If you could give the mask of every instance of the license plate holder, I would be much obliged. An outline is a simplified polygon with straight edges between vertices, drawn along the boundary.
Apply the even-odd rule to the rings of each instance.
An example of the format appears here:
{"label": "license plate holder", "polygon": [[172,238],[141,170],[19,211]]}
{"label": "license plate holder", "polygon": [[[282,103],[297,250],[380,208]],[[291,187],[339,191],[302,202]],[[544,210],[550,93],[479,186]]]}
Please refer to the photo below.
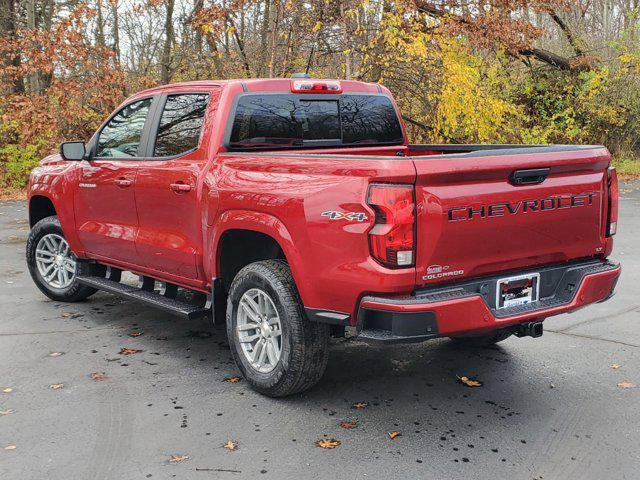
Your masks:
{"label": "license plate holder", "polygon": [[496,308],[500,309],[533,303],[539,301],[539,289],[540,277],[539,273],[533,273],[503,278],[497,281],[496,288]]}

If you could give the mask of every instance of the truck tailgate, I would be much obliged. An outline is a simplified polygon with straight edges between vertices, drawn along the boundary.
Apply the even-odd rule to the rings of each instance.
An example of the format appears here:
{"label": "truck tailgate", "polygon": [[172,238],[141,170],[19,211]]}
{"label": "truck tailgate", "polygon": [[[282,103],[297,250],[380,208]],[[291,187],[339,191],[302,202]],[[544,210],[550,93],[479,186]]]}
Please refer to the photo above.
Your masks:
{"label": "truck tailgate", "polygon": [[416,180],[417,227],[416,282],[417,286],[455,281],[465,278],[595,256],[603,252],[605,244],[606,172],[610,159],[608,151],[601,147],[567,147],[561,146],[479,151],[473,153],[413,157],[417,175]]}

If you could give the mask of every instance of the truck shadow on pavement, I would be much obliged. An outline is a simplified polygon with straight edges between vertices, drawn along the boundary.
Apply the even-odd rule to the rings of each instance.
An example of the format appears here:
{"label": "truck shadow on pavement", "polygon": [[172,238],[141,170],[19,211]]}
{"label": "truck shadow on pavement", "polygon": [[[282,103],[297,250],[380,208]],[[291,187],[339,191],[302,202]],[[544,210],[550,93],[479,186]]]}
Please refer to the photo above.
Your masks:
{"label": "truck shadow on pavement", "polygon": [[[93,329],[109,326],[118,330],[121,347],[139,349],[140,353],[128,356],[120,355],[115,348],[103,356],[111,365],[134,369],[138,366],[145,368],[149,377],[160,374],[189,374],[192,385],[205,385],[201,395],[215,399],[220,411],[209,415],[223,415],[225,402],[220,400],[231,395],[256,408],[278,413],[279,417],[294,416],[310,411],[314,415],[301,415],[299,424],[287,426],[293,440],[311,433],[344,439],[355,434],[339,426],[342,421],[357,422],[359,431],[385,437],[391,432],[400,432],[405,449],[408,441],[417,456],[425,446],[450,453],[451,461],[467,462],[475,453],[494,454],[498,462],[509,462],[500,453],[505,447],[505,437],[510,437],[513,450],[526,447],[527,438],[509,430],[526,433],[528,423],[544,421],[550,415],[546,399],[539,392],[553,388],[543,377],[526,376],[526,366],[519,360],[517,339],[509,339],[503,344],[485,348],[462,348],[445,339],[419,344],[396,346],[370,346],[355,340],[333,339],[328,368],[318,386],[305,393],[282,399],[270,399],[253,392],[244,381],[228,381],[238,375],[230,354],[224,325],[212,326],[210,319],[183,321],[140,305],[100,293],[91,300],[78,306],[87,313],[76,320]],[[253,418],[233,417],[237,427],[255,428]],[[463,376],[478,380],[483,386],[468,388],[458,379]]]}

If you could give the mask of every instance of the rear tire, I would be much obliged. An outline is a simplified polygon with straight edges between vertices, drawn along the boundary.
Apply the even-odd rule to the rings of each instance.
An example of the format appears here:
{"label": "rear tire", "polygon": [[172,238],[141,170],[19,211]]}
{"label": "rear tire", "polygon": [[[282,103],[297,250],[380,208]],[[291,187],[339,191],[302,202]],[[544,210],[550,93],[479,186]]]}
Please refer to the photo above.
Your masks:
{"label": "rear tire", "polygon": [[[77,302],[85,299],[97,291],[90,287],[80,284],[77,280],[77,275],[89,275],[104,274],[104,267],[99,265],[79,262],[74,253],[70,251],[57,216],[50,216],[41,220],[34,225],[29,234],[26,247],[26,258],[29,271],[36,286],[48,297],[53,300],[65,302]],[[58,268],[68,268],[60,278],[56,276],[49,278],[51,274],[43,275],[49,268],[52,273]],[[59,262],[59,266],[51,264]],[[55,257],[57,261],[51,261]]]}
{"label": "rear tire", "polygon": [[[329,326],[321,323],[310,322],[306,316],[293,278],[286,262],[279,260],[265,260],[246,265],[235,277],[231,285],[227,302],[226,321],[228,338],[232,354],[237,367],[253,389],[269,397],[283,397],[304,391],[315,385],[323,375],[328,357]],[[262,360],[253,361],[255,357],[259,357],[263,348],[266,352]]]}
{"label": "rear tire", "polygon": [[459,337],[449,337],[456,345],[467,347],[480,347],[489,346],[507,339],[513,334],[509,331],[504,330],[495,332],[485,335]]}

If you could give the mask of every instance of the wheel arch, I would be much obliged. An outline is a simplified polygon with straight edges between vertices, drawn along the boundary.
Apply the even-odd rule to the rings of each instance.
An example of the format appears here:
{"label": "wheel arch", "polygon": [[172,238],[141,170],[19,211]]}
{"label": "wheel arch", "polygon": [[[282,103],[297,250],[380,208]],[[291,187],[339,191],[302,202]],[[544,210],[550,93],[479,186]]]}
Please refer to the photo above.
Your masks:
{"label": "wheel arch", "polygon": [[[228,286],[237,272],[246,265],[256,261],[272,259],[282,259],[287,262],[301,297],[304,299],[300,260],[300,255],[286,226],[278,219],[272,215],[260,212],[235,210],[223,212],[215,222],[216,227],[212,236],[209,249],[208,270],[214,278],[222,280],[223,285]],[[227,258],[230,252],[234,254],[232,258]]]}
{"label": "wheel arch", "polygon": [[57,215],[57,211],[53,202],[49,197],[42,195],[33,195],[29,200],[28,210],[29,214],[29,224],[32,228],[36,223],[44,218],[55,215]]}

